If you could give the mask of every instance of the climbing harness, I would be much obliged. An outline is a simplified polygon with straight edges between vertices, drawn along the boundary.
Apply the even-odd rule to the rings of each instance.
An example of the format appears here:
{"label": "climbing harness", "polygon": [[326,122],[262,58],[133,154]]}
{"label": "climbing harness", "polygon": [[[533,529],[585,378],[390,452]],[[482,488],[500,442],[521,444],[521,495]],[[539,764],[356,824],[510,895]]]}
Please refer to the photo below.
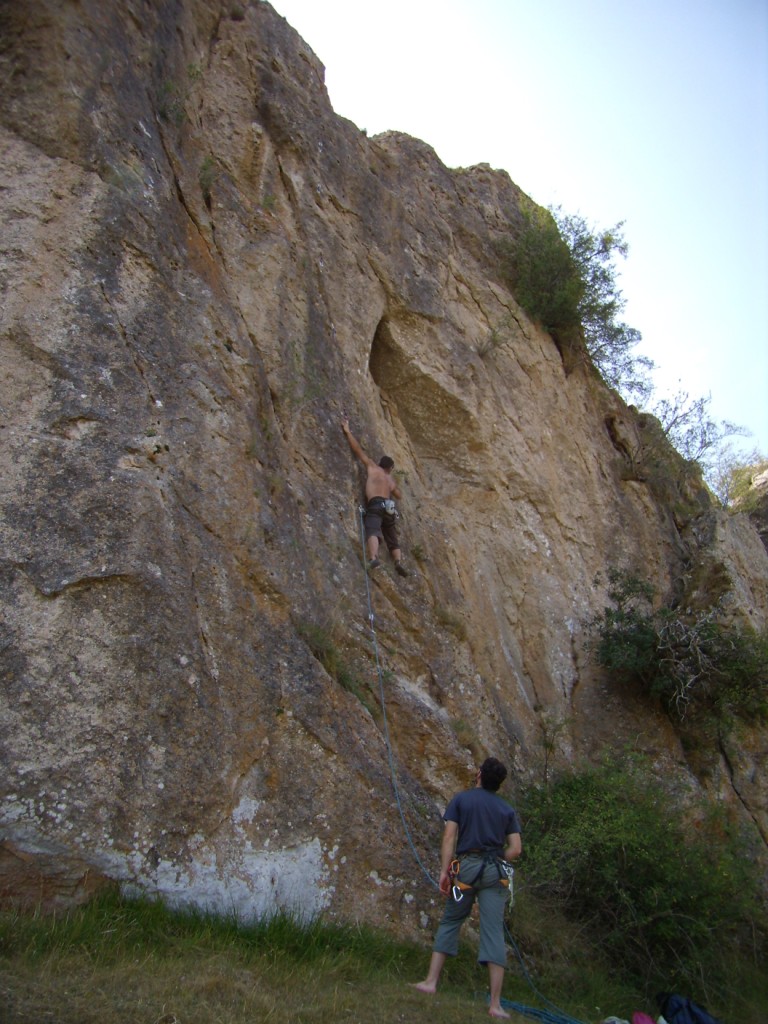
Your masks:
{"label": "climbing harness", "polygon": [[[369,574],[365,572],[368,619],[379,685],[383,733],[388,759],[392,788],[405,835],[416,862],[424,875],[434,888],[440,888],[438,883],[424,865],[418,853],[405,817],[398,786],[393,752],[389,733],[383,676],[375,627]],[[538,1020],[545,1024],[583,1024],[585,1023],[564,1013],[545,998],[536,988],[526,969],[519,949],[505,924],[504,929],[505,935],[519,962],[524,976],[534,994],[552,1010],[541,1010],[502,999],[501,1004],[523,1016]],[[363,505],[358,506],[363,567],[366,563],[364,520],[366,510]],[[512,905],[514,868],[506,863],[498,866],[507,876],[509,888],[509,904]],[[452,887],[453,898],[459,902],[468,886],[456,880]],[[454,860],[451,866],[456,865],[458,874],[459,860]]]}
{"label": "climbing harness", "polygon": [[514,870],[512,865],[502,859],[496,851],[483,851],[483,858],[477,872],[471,882],[460,880],[460,859],[454,859],[451,863],[449,869],[449,877],[451,881],[451,895],[455,902],[460,902],[466,892],[474,890],[478,882],[488,865],[492,864],[496,867],[501,885],[509,888],[509,907],[513,905],[513,882]]}
{"label": "climbing harness", "polygon": [[382,513],[389,517],[399,518],[399,514],[397,510],[395,501],[391,498],[387,499],[382,497],[374,497],[369,500],[366,512],[372,512],[377,514]]}

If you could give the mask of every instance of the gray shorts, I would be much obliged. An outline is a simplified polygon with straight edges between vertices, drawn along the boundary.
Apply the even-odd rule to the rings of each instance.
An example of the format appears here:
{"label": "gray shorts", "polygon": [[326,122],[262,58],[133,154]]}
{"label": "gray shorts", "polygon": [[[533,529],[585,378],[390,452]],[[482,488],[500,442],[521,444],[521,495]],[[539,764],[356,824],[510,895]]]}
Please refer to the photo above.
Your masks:
{"label": "gray shorts", "polygon": [[390,552],[399,548],[400,544],[396,526],[396,514],[389,515],[385,510],[383,498],[373,498],[368,503],[364,517],[365,537],[375,536],[384,541]]}
{"label": "gray shorts", "polygon": [[[501,883],[496,863],[487,863],[482,875],[473,884],[472,890],[463,890],[462,899],[457,903],[451,895],[447,898],[442,919],[438,927],[432,950],[452,957],[458,954],[460,928],[469,915],[476,899],[479,907],[480,933],[477,961],[482,964],[491,963],[506,967],[506,944],[504,938],[504,912],[509,890]],[[470,881],[475,878],[483,861],[483,856],[468,854],[461,857],[460,881]]]}

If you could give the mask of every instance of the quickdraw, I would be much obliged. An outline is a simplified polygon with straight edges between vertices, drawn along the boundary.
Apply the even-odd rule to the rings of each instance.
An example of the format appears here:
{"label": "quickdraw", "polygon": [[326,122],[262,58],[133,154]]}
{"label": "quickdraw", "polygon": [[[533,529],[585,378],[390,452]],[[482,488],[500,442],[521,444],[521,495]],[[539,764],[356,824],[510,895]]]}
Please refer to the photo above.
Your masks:
{"label": "quickdraw", "polygon": [[472,888],[472,886],[458,880],[460,868],[460,860],[454,859],[451,863],[449,869],[449,877],[451,881],[451,893],[455,902],[459,902],[463,899],[464,891]]}
{"label": "quickdraw", "polygon": [[514,905],[514,868],[508,861],[500,861],[500,867],[506,876],[506,884],[508,887],[509,892],[508,903],[510,911]]}

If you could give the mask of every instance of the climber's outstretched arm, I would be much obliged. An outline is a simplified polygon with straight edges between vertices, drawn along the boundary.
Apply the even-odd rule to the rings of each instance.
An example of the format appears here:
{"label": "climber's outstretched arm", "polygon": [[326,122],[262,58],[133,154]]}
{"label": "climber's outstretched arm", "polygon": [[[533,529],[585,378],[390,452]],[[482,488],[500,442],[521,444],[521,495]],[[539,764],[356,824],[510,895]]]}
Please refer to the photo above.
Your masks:
{"label": "climber's outstretched arm", "polygon": [[344,417],[341,422],[341,428],[346,437],[351,450],[355,456],[361,463],[367,467],[375,467],[376,463],[366,454],[359,443],[350,431],[348,418]]}

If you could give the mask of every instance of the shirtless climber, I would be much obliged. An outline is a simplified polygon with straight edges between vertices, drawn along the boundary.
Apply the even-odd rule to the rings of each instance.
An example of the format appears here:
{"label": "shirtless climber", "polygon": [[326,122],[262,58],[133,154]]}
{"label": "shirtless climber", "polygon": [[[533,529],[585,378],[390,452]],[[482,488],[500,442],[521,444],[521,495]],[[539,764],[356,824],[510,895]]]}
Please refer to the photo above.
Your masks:
{"label": "shirtless climber", "polygon": [[349,429],[349,420],[344,417],[340,426],[355,457],[365,466],[367,475],[365,487],[366,505],[364,523],[369,570],[377,569],[381,564],[378,556],[380,540],[384,540],[394,562],[395,570],[402,576],[406,577],[412,574],[402,563],[402,555],[396,528],[396,515],[394,499],[401,499],[402,495],[391,473],[395,461],[389,456],[383,456],[377,464],[366,454]]}

